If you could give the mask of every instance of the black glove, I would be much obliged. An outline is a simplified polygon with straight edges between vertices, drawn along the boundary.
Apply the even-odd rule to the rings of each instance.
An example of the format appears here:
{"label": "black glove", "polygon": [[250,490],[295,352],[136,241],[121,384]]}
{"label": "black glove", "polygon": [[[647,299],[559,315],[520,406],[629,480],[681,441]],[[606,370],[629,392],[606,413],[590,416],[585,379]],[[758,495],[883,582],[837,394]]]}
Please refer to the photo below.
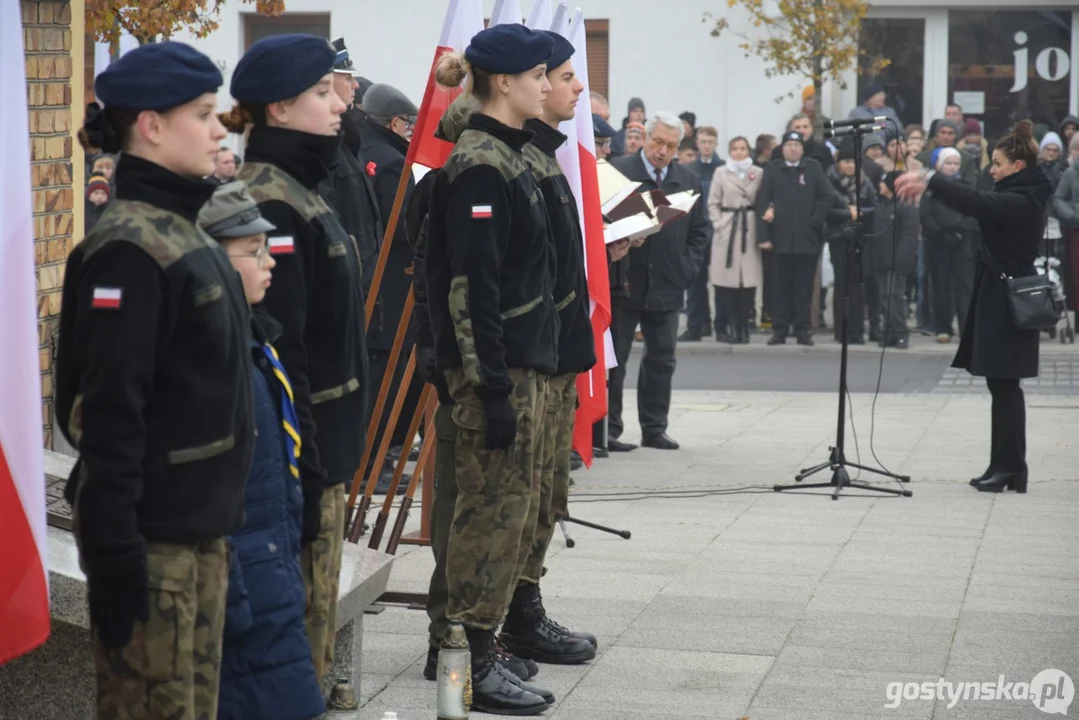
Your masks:
{"label": "black glove", "polygon": [[301,547],[306,547],[317,538],[320,530],[321,518],[321,499],[324,487],[319,483],[306,483],[303,487],[303,496],[304,502],[301,535]]}
{"label": "black glove", "polygon": [[90,621],[103,645],[109,649],[120,649],[131,641],[134,625],[137,620],[145,622],[149,617],[149,594],[147,572],[144,559],[135,570],[124,573],[91,573],[88,578],[88,586]]}
{"label": "black glove", "polygon": [[417,370],[421,378],[425,383],[436,384],[436,379],[440,374],[437,368],[437,358],[434,348],[417,346]]}
{"label": "black glove", "polygon": [[517,420],[515,411],[508,397],[495,398],[484,402],[487,421],[486,441],[485,448],[490,451],[507,450],[512,446],[517,434]]}

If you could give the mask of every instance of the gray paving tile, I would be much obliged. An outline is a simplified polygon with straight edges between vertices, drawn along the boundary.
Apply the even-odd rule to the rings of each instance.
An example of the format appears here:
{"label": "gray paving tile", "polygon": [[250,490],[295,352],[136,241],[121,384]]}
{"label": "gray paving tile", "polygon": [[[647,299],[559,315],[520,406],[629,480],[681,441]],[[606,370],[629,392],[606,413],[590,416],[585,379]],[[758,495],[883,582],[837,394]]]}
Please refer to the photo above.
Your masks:
{"label": "gray paving tile", "polygon": [[611,713],[624,718],[636,717],[649,718],[673,713],[678,717],[710,718],[738,717],[749,704],[753,690],[714,692],[647,689],[641,692],[627,692],[625,688],[595,686],[575,691],[555,708],[555,713],[566,718],[583,718],[594,712]]}
{"label": "gray paving tile", "polygon": [[660,615],[641,616],[617,641],[617,646],[683,650],[737,654],[776,655],[796,622],[793,618],[727,617],[698,617],[687,623],[684,619]]}
{"label": "gray paving tile", "polygon": [[934,653],[917,651],[911,652],[898,652],[888,647],[864,648],[854,652],[845,648],[823,647],[805,647],[787,643],[773,663],[773,668],[794,671],[809,668],[823,668],[872,671],[878,673],[892,673],[898,676],[907,673],[931,675],[943,673],[947,659],[947,650]]}
{"label": "gray paving tile", "polygon": [[364,632],[363,639],[362,672],[383,675],[395,676],[414,663],[418,657],[426,654],[428,645],[424,640],[413,635],[400,635]]}

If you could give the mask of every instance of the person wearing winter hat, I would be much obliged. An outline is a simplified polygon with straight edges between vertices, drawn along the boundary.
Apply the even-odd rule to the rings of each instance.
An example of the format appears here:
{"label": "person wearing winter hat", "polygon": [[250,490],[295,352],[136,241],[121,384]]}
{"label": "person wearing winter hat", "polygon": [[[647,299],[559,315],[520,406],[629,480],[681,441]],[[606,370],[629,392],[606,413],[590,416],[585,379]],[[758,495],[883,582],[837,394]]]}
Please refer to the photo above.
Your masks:
{"label": "person wearing winter hat", "polygon": [[623,155],[633,154],[625,147],[625,138],[628,126],[634,123],[640,124],[643,128],[646,116],[645,105],[643,100],[638,97],[634,97],[629,100],[627,115],[622,122],[622,127],[612,139],[611,148],[612,157],[619,157]]}
{"label": "person wearing winter hat", "polygon": [[333,662],[338,577],[340,573],[345,514],[343,484],[351,481],[360,464],[366,420],[365,392],[367,359],[364,337],[364,297],[359,253],[337,213],[316,191],[329,176],[341,146],[339,132],[346,103],[332,90],[338,51],[324,38],[300,33],[270,36],[254,43],[235,65],[230,91],[237,104],[223,119],[230,131],[247,134],[246,158],[238,179],[245,181],[263,216],[277,227],[269,233],[269,248],[277,263],[274,281],[263,302],[270,315],[284,327],[277,349],[292,379],[299,434],[304,450],[299,462],[304,503],[301,543],[307,605],[306,626],[319,683]]}
{"label": "person wearing winter hat", "polygon": [[[932,152],[938,147],[956,147],[959,140],[964,130],[957,122],[947,117],[934,121],[935,132],[932,139],[917,159],[927,169],[933,167]],[[960,172],[961,179],[973,187],[977,184],[979,170],[978,163],[969,155],[961,152],[962,160],[962,166]]]}
{"label": "person wearing winter hat", "polygon": [[1039,145],[1039,162],[1053,186],[1054,190],[1059,182],[1060,178],[1067,166],[1066,162],[1060,162],[1064,145],[1059,135],[1054,132],[1047,132],[1043,137]]}
{"label": "person wearing winter hat", "polygon": [[1067,115],[1061,122],[1058,128],[1058,132],[1063,142],[1065,147],[1070,147],[1071,140],[1075,136],[1076,132],[1079,127],[1079,117],[1072,115]]}
{"label": "person wearing winter hat", "polygon": [[813,139],[819,143],[823,143],[823,132],[825,125],[832,120],[818,111],[818,105],[815,93],[815,89],[813,85],[807,85],[802,92],[802,105],[800,113],[806,116],[811,120],[813,131]]}
{"label": "person wearing winter hat", "polygon": [[558,310],[554,301],[555,249],[545,204],[532,202],[542,194],[523,152],[536,135],[525,127],[526,121],[542,117],[551,86],[546,66],[556,47],[550,35],[515,24],[499,24],[474,35],[465,51],[442,54],[435,69],[435,79],[443,88],[457,88],[469,76],[465,92],[479,103],[444,165],[430,205],[425,261],[429,311],[437,359],[454,404],[452,416],[457,432],[454,463],[458,493],[446,547],[447,585],[445,619],[463,625],[471,652],[473,710],[497,714],[532,715],[543,713],[549,703],[504,667],[495,632],[506,617],[517,587],[520,560],[531,547],[529,515],[536,458],[549,378],[557,373]]}
{"label": "person wearing winter hat", "polygon": [[[974,255],[977,227],[972,219],[952,209],[936,198],[933,191],[924,194],[920,206],[920,218],[925,250],[925,264],[930,277],[930,285],[935,309],[934,316],[936,338],[939,343],[949,343],[956,332],[953,317],[958,320],[958,328],[962,329],[967,313],[973,283]],[[961,153],[953,147],[942,147],[932,151],[933,169],[943,177],[953,181],[959,181],[962,160]]]}
{"label": "person wearing winter hat", "polygon": [[615,141],[619,136],[618,132],[611,140],[611,157],[619,157],[625,155],[634,155],[638,153],[643,146],[646,134],[644,123],[634,122],[630,122],[621,132],[623,139],[623,152],[619,154],[615,154]]}
{"label": "person wearing winter hat", "polygon": [[988,149],[988,143],[984,137],[981,124],[976,118],[967,118],[964,122],[961,143],[957,143],[957,147],[969,156],[976,163],[976,168],[980,171],[986,168],[989,164]]}
{"label": "person wearing winter hat", "polygon": [[105,211],[109,203],[111,192],[111,187],[107,178],[102,175],[93,175],[87,183],[85,210],[85,233],[89,233]]}
{"label": "person wearing winter hat", "polygon": [[863,136],[860,147],[864,160],[862,164],[862,169],[872,182],[873,187],[877,186],[881,181],[886,170],[879,161],[884,157],[885,143],[881,136],[875,133],[870,134]]}
{"label": "person wearing winter hat", "polygon": [[756,203],[757,211],[763,221],[761,249],[773,253],[775,284],[773,303],[773,335],[768,345],[785,344],[792,327],[799,345],[814,345],[811,335],[811,307],[815,274],[819,265],[825,218],[836,200],[819,164],[804,157],[804,141],[801,133],[792,130],[782,137],[782,157],[767,164]]}
{"label": "person wearing winter hat", "polygon": [[875,83],[869,83],[860,94],[862,103],[850,111],[848,117],[852,119],[870,119],[878,117],[886,118],[885,125],[902,129],[903,125],[895,109],[886,104],[887,95],[883,86]]}
{"label": "person wearing winter hat", "polygon": [[83,146],[119,154],[114,197],[107,212],[67,258],[56,363],[56,423],[79,455],[78,469],[67,484],[66,496],[73,509],[80,566],[86,576],[98,718],[216,717],[229,562],[227,538],[243,521],[244,491],[255,443],[247,304],[238,278],[225,253],[196,226],[197,214],[216,187],[205,181],[226,132],[213,113],[223,76],[211,58],[180,42],[142,44],[108,66],[94,81],[95,95],[106,107],[91,103],[78,139]]}

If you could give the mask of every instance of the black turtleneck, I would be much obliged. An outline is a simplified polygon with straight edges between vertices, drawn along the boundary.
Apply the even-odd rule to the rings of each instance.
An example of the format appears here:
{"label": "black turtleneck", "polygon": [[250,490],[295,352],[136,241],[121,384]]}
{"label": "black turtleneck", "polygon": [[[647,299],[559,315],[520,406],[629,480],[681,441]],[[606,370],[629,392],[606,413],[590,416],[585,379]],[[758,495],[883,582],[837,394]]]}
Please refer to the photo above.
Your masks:
{"label": "black turtleneck", "polygon": [[337,151],[342,142],[341,135],[327,136],[317,135],[289,129],[256,125],[251,131],[246,150],[245,159],[249,162],[263,162],[277,166],[292,176],[307,188],[314,190],[322,180],[328,176],[334,164]]}
{"label": "black turtleneck", "polygon": [[534,119],[526,122],[525,129],[534,133],[534,137],[531,142],[539,149],[549,156],[554,157],[558,148],[565,144],[568,138],[556,128],[539,119]]}
{"label": "black turtleneck", "polygon": [[468,128],[482,131],[491,135],[505,143],[515,151],[520,152],[527,143],[533,140],[534,134],[531,130],[514,128],[506,125],[490,116],[477,112],[469,118]]}
{"label": "black turtleneck", "polygon": [[146,202],[160,208],[177,214],[194,223],[201,208],[211,197],[216,188],[215,184],[199,179],[186,178],[144,158],[125,153],[120,155],[115,174],[116,199]]}

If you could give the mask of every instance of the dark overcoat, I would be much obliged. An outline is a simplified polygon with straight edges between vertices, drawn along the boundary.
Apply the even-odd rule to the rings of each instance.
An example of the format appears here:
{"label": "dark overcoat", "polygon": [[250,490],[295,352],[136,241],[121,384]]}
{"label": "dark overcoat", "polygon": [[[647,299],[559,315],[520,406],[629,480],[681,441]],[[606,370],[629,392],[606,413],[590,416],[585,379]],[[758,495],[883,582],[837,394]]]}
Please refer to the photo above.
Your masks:
{"label": "dark overcoat", "polygon": [[1005,277],[1023,277],[1036,274],[1034,261],[1041,251],[1046,220],[1046,207],[1054,189],[1040,166],[1022,170],[996,183],[991,191],[979,191],[967,183],[953,182],[939,176],[931,177],[929,187],[938,201],[977,220],[984,243],[983,256],[979,261],[971,303],[958,351],[951,366],[969,371],[972,375],[990,378],[1029,378],[1038,376],[1039,352],[1039,331],[1017,331],[1011,320]]}

